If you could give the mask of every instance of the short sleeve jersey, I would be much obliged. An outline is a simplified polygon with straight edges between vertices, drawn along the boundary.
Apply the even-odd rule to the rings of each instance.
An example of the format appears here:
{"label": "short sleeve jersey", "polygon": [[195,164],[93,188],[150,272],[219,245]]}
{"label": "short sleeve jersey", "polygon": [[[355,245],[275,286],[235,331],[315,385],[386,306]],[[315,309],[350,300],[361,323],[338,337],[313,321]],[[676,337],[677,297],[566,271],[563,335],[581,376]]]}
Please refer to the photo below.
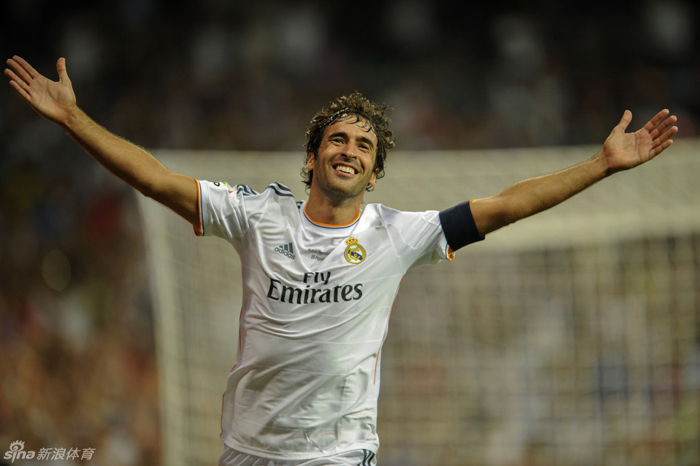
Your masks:
{"label": "short sleeve jersey", "polygon": [[377,204],[367,204],[352,224],[337,226],[315,223],[306,213],[304,202],[297,202],[288,188],[275,182],[259,193],[244,185],[230,186],[225,183],[198,181],[200,222],[194,231],[199,235],[214,235],[231,242],[241,258],[243,293],[237,361],[229,376],[223,401],[222,438],[226,445],[242,452],[269,458],[305,459],[357,449],[378,450],[379,442],[376,430],[377,402],[379,392],[381,348],[386,336],[391,308],[403,276],[411,267],[451,258],[437,211],[402,212]]}

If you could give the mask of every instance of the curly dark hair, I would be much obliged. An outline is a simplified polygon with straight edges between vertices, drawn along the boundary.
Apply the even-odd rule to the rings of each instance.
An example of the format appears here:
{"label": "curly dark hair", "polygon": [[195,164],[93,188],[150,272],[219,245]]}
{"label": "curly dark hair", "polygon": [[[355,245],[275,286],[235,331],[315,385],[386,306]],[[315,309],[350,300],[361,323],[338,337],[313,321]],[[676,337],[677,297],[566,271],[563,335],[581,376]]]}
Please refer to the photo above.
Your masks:
{"label": "curly dark hair", "polygon": [[[306,132],[307,142],[306,146],[305,165],[308,160],[308,153],[317,155],[325,129],[345,117],[354,116],[367,122],[377,138],[376,158],[373,170],[377,173],[376,179],[382,178],[385,174],[384,167],[388,150],[395,147],[393,132],[388,128],[390,120],[386,114],[387,110],[394,110],[389,105],[373,103],[356,91],[348,96],[342,96],[331,102],[329,107],[322,109],[314,115]],[[303,182],[307,185],[308,190],[311,186],[314,172],[307,170],[305,166],[301,170]],[[365,190],[370,191],[374,188],[369,184]]]}

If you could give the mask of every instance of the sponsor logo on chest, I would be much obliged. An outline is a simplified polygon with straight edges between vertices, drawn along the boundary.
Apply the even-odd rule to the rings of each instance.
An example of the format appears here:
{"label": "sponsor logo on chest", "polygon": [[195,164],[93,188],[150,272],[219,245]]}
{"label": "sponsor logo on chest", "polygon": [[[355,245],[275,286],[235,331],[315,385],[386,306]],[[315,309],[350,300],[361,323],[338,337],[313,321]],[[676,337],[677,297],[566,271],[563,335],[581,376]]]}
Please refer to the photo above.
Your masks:
{"label": "sponsor logo on chest", "polygon": [[[331,272],[304,271],[301,282],[284,283],[282,280],[270,277],[267,298],[273,301],[290,304],[315,304],[348,302],[361,299],[363,295],[363,283],[332,283],[331,278]],[[343,242],[346,246],[342,255],[337,260],[345,261],[350,264],[355,265],[362,263],[367,257],[367,251],[360,243],[358,239],[353,237],[349,237]],[[294,246],[292,242],[276,246],[274,252],[294,261],[296,256]],[[324,261],[331,253],[316,249],[308,249],[311,258],[318,261]]]}
{"label": "sponsor logo on chest", "polygon": [[288,285],[277,279],[271,277],[267,294],[268,299],[278,302],[292,304],[315,304],[347,302],[361,299],[363,295],[363,284],[334,284],[331,280],[331,271],[325,272],[305,272],[303,276],[303,283]]}

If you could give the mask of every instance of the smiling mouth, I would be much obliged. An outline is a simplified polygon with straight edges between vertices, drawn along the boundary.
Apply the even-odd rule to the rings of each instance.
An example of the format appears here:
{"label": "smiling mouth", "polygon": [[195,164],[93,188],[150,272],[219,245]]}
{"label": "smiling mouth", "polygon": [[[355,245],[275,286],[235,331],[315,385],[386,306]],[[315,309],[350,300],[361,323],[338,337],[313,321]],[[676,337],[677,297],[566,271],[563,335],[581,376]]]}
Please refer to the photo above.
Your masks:
{"label": "smiling mouth", "polygon": [[334,168],[337,171],[346,174],[353,175],[357,174],[357,170],[354,168],[350,166],[344,165],[335,165]]}

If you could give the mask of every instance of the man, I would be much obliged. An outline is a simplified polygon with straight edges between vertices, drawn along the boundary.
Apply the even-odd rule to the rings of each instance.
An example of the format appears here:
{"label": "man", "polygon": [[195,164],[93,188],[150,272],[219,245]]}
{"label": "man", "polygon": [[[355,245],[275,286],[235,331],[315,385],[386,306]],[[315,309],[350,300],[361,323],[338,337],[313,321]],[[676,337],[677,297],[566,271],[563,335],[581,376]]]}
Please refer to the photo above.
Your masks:
{"label": "man", "polygon": [[610,174],[637,166],[660,154],[672,144],[676,118],[663,109],[636,133],[624,133],[632,118],[628,110],[607,138],[601,151],[590,159],[566,170],[522,181],[493,196],[464,203],[442,212],[400,212],[378,204],[363,205],[364,194],[383,176],[386,151],[394,145],[384,106],[375,105],[357,93],[338,99],[315,116],[309,129],[304,174],[309,191],[308,201],[296,202],[289,189],[275,182],[259,194],[247,186],[197,180],[169,171],[146,151],[104,130],[78,108],[64,59],[57,60],[58,82],[47,80],[20,57],[11,58],[5,71],[14,90],[45,118],[59,125],[101,164],[135,188],[168,207],[190,222],[198,235],[213,234],[228,240],[241,256],[244,292],[237,363],[229,375],[222,415],[222,436],[225,446],[220,465],[301,465],[306,466],[375,464],[379,442],[376,430],[376,406],[379,389],[380,357],[392,304],[404,273],[416,265],[453,259],[455,251],[502,227],[560,203]]}

